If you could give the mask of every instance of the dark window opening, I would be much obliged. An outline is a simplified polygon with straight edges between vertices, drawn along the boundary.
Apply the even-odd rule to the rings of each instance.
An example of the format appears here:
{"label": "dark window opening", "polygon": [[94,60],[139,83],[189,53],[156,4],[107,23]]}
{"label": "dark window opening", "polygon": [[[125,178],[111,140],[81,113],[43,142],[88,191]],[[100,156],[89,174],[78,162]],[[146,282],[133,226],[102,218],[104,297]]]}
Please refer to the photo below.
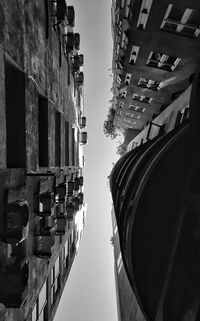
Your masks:
{"label": "dark window opening", "polygon": [[148,104],[152,102],[152,98],[150,97],[145,96],[141,95],[142,96],[135,94],[134,94],[132,99],[140,102],[147,103],[148,103]]}
{"label": "dark window opening", "polygon": [[57,296],[59,292],[61,284],[61,278],[59,262],[59,257],[56,261],[54,266],[51,271],[51,306],[52,308],[55,302],[56,302]]}
{"label": "dark window opening", "polygon": [[76,166],[79,166],[79,131],[77,131],[77,137],[76,152]]}
{"label": "dark window opening", "polygon": [[57,112],[55,114],[55,166],[60,166],[61,164],[61,119],[60,114],[61,113]]}
{"label": "dark window opening", "polygon": [[168,71],[173,71],[181,60],[179,57],[169,56],[165,54],[159,52],[155,52],[151,51],[146,64],[147,65],[151,67],[157,68]]}
{"label": "dark window opening", "polygon": [[75,164],[75,130],[76,129],[72,128],[72,140],[71,142],[72,146],[71,144],[72,148],[72,163],[73,167]]}
{"label": "dark window opening", "polygon": [[147,108],[138,107],[140,106],[129,105],[129,109],[132,110],[142,113],[144,113],[146,109]]}
{"label": "dark window opening", "polygon": [[184,7],[176,7],[175,5],[169,4],[165,15],[161,25],[161,30],[174,33],[193,38],[197,38],[200,32],[199,26],[200,24],[200,13],[198,10],[194,10],[189,8],[185,9]]}
{"label": "dark window opening", "polygon": [[151,79],[146,80],[146,79],[141,77],[138,82],[138,86],[141,87],[149,89],[154,91],[158,91],[161,88],[162,84],[162,83],[156,81]]}
{"label": "dark window opening", "polygon": [[65,165],[68,166],[69,166],[69,123],[67,120],[65,123]]}
{"label": "dark window opening", "polygon": [[48,167],[49,165],[48,138],[48,99],[42,96],[39,96],[38,99],[38,128],[39,134],[38,132],[39,138],[39,166],[42,167]]}
{"label": "dark window opening", "polygon": [[48,0],[44,0],[45,4],[45,8],[46,22],[46,39],[50,38],[49,37],[49,13]]}
{"label": "dark window opening", "polygon": [[7,168],[26,168],[26,142],[25,119],[25,76],[23,72],[19,70],[13,65],[5,60],[5,81],[6,103],[6,145],[7,153],[6,151],[7,163]]}

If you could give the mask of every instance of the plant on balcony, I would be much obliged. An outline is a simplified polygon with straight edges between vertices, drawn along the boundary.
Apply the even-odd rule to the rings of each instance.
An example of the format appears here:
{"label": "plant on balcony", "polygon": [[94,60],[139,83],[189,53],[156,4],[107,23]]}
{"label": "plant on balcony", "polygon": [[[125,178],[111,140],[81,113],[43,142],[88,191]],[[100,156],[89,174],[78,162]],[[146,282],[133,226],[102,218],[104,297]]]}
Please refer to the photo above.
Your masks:
{"label": "plant on balcony", "polygon": [[123,143],[121,143],[121,144],[117,146],[117,150],[116,153],[121,156],[124,155],[127,149],[127,145]]}

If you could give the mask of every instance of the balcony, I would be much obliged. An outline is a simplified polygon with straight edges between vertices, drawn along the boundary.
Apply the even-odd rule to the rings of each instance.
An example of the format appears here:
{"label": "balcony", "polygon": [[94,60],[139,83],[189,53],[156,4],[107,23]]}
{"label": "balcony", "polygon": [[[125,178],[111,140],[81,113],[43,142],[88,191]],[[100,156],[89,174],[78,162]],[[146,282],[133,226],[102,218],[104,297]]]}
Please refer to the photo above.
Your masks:
{"label": "balcony", "polygon": [[54,193],[52,192],[48,192],[46,193],[40,194],[39,199],[39,212],[38,214],[42,216],[51,216],[53,214],[54,208]]}
{"label": "balcony", "polygon": [[80,200],[80,204],[83,204],[84,195],[81,191],[79,194],[78,192],[78,196]]}
{"label": "balcony", "polygon": [[72,60],[72,72],[78,72],[80,71],[80,67],[83,66],[83,56],[82,54],[80,55],[75,55]]}
{"label": "balcony", "polygon": [[28,235],[29,226],[28,222],[29,218],[29,214],[28,201],[18,200],[11,203],[8,203],[7,206],[5,216],[5,223],[4,228],[3,228],[1,237],[4,242],[9,243],[9,244],[22,242]]}
{"label": "balcony", "polygon": [[67,17],[69,26],[74,27],[75,23],[75,11],[73,6],[67,6]]}
{"label": "balcony", "polygon": [[64,235],[66,231],[67,221],[67,217],[64,213],[60,213],[60,214],[56,216],[55,232],[55,235]]}
{"label": "balcony", "polygon": [[72,196],[74,192],[74,182],[75,181],[71,180],[67,182],[67,194],[68,196]]}
{"label": "balcony", "polygon": [[7,266],[3,269],[1,267],[0,272],[0,302],[4,304],[7,308],[20,308],[28,297],[28,288],[29,266],[29,261],[27,260],[23,260],[21,261],[17,261],[11,265]]}
{"label": "balcony", "polygon": [[64,21],[66,16],[67,10],[66,12],[67,8],[65,0],[53,0],[51,1],[52,5],[52,15],[54,18],[54,22],[55,24],[59,24],[63,21]]}
{"label": "balcony", "polygon": [[84,182],[83,176],[80,176],[80,186],[83,186],[83,180]]}
{"label": "balcony", "polygon": [[74,36],[74,45],[76,50],[79,50],[80,48],[80,34],[79,33],[75,33]]}
{"label": "balcony", "polygon": [[75,76],[75,83],[79,86],[83,86],[84,82],[84,76],[83,72],[78,72],[80,73],[76,73]]}
{"label": "balcony", "polygon": [[64,42],[65,54],[67,54],[73,52],[74,48],[74,33],[72,32],[68,32],[68,33],[63,35]]}
{"label": "balcony", "polygon": [[80,132],[79,135],[79,142],[84,145],[86,145],[88,141],[88,136],[87,132]]}
{"label": "balcony", "polygon": [[66,207],[67,215],[67,219],[69,220],[73,220],[74,216],[76,212],[73,202],[69,202],[71,203],[68,203]]}
{"label": "balcony", "polygon": [[40,258],[47,259],[51,257],[53,253],[54,249],[55,240],[55,236],[50,234],[51,235],[39,235],[35,236],[35,252],[34,252],[36,256]]}
{"label": "balcony", "polygon": [[34,254],[39,257],[42,258],[50,258],[54,250],[55,238],[55,230],[56,232],[55,224],[55,220],[51,217],[38,217],[36,225],[35,240],[35,247]]}
{"label": "balcony", "polygon": [[83,116],[79,118],[79,125],[81,129],[86,127],[86,118],[87,117]]}
{"label": "balcony", "polygon": [[76,196],[76,197],[73,198],[74,209],[77,211],[79,210],[80,204],[80,198]]}
{"label": "balcony", "polygon": [[65,183],[61,183],[63,184],[58,184],[60,185],[56,186],[56,197],[58,201],[65,201],[66,195],[66,185]]}
{"label": "balcony", "polygon": [[[191,138],[190,127],[186,119],[182,124],[169,133],[160,135],[124,155],[116,164],[111,176],[111,187],[119,233],[123,260],[130,282],[144,316],[150,320],[187,320],[189,315],[194,320],[198,320],[197,314],[199,298],[199,274],[200,260],[198,255],[200,246],[199,231],[199,206],[197,190],[199,191],[199,183],[196,172],[199,167],[199,159],[194,166],[191,155],[196,155],[192,149]],[[193,181],[188,193],[188,178]],[[189,169],[194,172],[193,180]]]}

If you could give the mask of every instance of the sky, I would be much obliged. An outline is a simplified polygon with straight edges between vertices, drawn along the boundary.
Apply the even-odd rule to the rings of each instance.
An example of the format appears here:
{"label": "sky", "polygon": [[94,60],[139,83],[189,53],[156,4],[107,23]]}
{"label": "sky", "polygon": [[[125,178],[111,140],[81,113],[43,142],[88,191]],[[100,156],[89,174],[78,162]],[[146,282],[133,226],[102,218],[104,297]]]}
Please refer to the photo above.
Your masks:
{"label": "sky", "polygon": [[103,123],[108,113],[109,101],[112,97],[111,91],[112,83],[111,73],[112,59],[111,16],[110,17],[111,4],[111,0],[71,0],[67,5],[73,5],[75,9],[75,32],[79,32],[81,36],[80,53],[84,53],[84,108],[87,119],[88,144],[85,148],[85,153],[86,163],[84,171],[84,194],[87,205],[87,212],[86,223],[78,254],[75,259],[67,282],[54,321],[117,321],[117,314],[115,290],[113,250],[110,240],[112,235],[111,220],[111,206],[112,202],[108,184],[107,177],[110,173],[112,168],[112,163],[116,161],[117,157],[116,152],[116,144],[109,138],[104,135],[103,130]]}

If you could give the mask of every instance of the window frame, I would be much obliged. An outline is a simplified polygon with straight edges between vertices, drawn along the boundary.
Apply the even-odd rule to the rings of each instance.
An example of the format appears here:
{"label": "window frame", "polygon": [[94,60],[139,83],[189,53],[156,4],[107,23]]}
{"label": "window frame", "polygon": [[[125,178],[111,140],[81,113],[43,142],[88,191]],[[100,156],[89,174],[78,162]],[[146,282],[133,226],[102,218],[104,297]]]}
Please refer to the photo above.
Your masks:
{"label": "window frame", "polygon": [[143,77],[140,77],[140,78],[137,85],[140,87],[150,89],[148,90],[159,91],[162,87],[162,82],[154,81],[156,80],[148,79],[148,80]]}
{"label": "window frame", "polygon": [[[47,305],[47,282],[45,282],[42,287],[38,296],[34,304],[32,311],[32,321],[39,321],[46,320],[46,313],[45,309]],[[41,307],[40,306],[40,297],[43,290],[44,288],[45,290],[45,292],[46,298],[43,303]],[[34,317],[33,315],[34,312]]]}
{"label": "window frame", "polygon": [[143,95],[139,95],[134,93],[132,99],[133,100],[138,101],[142,103],[145,103],[150,104],[153,100],[153,98],[151,97],[145,96]]}
{"label": "window frame", "polygon": [[[192,25],[188,23],[187,25],[187,23],[190,17],[195,10],[188,8],[186,8],[182,16],[181,20],[178,20],[170,19],[170,14],[175,6],[176,5],[170,4],[169,4],[162,22],[160,28],[160,30],[162,30],[166,32],[169,32],[184,36],[191,38],[197,38],[200,33],[200,20],[199,22],[199,26]],[[185,34],[181,31],[184,31],[184,27],[185,28],[193,29],[194,31],[193,35]],[[169,23],[174,25],[177,26],[176,29],[170,29],[170,28],[166,26],[168,22],[169,25]]]}
{"label": "window frame", "polygon": [[[177,66],[181,60],[181,58],[179,57],[169,56],[169,55],[158,52],[151,51],[147,60],[146,65],[150,67],[157,68],[161,70],[170,71],[174,71],[174,70]],[[173,63],[169,60],[172,59],[175,61]]]}
{"label": "window frame", "polygon": [[[59,256],[58,256],[52,269],[50,275],[50,303],[52,308],[53,306],[56,301],[57,295],[60,289],[60,280],[61,274],[60,265],[60,261]],[[58,264],[59,265],[58,270],[56,264]]]}
{"label": "window frame", "polygon": [[136,121],[132,121],[132,119],[128,118],[129,119],[125,118],[122,120],[126,123],[130,123],[128,124],[135,125],[136,123]]}
{"label": "window frame", "polygon": [[129,105],[128,109],[131,110],[133,110],[137,112],[144,113],[146,109],[146,108],[138,106],[133,105]]}
{"label": "window frame", "polygon": [[139,120],[141,117],[141,115],[136,115],[130,112],[126,112],[125,115],[125,116],[130,118]]}
{"label": "window frame", "polygon": [[136,62],[140,48],[139,46],[132,45],[131,51],[129,59],[129,64],[130,64],[134,65]]}
{"label": "window frame", "polygon": [[130,85],[132,77],[132,74],[130,73],[126,73],[125,79],[124,82],[125,84]]}

